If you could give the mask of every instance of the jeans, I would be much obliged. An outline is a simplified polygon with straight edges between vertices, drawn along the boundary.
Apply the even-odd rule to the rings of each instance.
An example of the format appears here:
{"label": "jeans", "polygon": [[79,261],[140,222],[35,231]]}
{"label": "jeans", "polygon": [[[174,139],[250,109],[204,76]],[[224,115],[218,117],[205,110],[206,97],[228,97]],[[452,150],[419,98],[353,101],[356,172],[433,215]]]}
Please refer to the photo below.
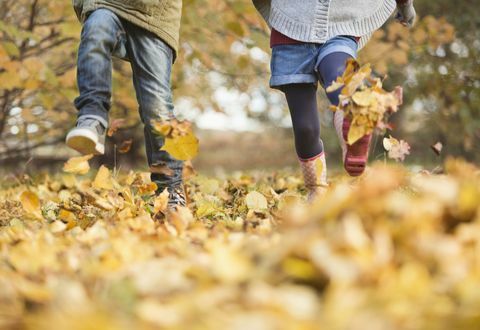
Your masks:
{"label": "jeans", "polygon": [[277,45],[272,48],[271,69],[271,74],[270,85],[272,88],[281,89],[280,86],[284,85],[300,83],[323,83],[321,75],[319,71],[319,67],[325,58],[332,53],[342,53],[347,54],[351,57],[356,58],[358,45],[353,37],[343,36],[337,36],[322,44],[317,44],[305,43],[289,45]]}
{"label": "jeans", "polygon": [[98,9],[90,13],[83,26],[78,55],[77,80],[80,96],[75,99],[75,105],[79,112],[79,116],[90,115],[99,117],[108,123],[108,115],[111,105],[112,75],[112,56],[126,60],[131,63],[133,75],[133,82],[139,107],[140,116],[144,126],[145,141],[147,158],[150,168],[166,166],[171,170],[169,174],[152,173],[151,177],[161,191],[167,187],[179,186],[182,182],[183,162],[175,159],[165,151],[159,150],[164,144],[164,137],[153,133],[151,120],[170,120],[175,118],[170,79],[173,60],[173,50],[159,38],[152,33],[120,18],[112,12],[106,9]]}

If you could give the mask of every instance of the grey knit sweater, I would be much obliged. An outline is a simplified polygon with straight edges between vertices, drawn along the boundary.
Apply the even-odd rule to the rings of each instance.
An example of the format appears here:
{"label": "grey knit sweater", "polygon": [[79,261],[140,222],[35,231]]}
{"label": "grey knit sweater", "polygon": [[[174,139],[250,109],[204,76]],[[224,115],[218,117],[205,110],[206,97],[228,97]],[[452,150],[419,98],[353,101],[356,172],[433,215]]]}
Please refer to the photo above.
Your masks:
{"label": "grey knit sweater", "polygon": [[396,6],[396,0],[253,0],[254,5],[271,27],[290,38],[301,41],[315,43],[323,43],[338,35],[348,35],[361,37],[359,45],[360,49],[366,43],[373,32],[382,26],[395,10]]}

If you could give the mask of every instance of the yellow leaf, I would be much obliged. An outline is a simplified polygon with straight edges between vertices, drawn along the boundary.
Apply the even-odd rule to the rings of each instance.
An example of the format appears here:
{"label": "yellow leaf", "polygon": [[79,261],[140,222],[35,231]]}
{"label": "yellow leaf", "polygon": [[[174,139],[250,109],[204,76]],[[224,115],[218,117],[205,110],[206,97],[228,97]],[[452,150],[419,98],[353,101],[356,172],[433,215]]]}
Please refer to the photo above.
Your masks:
{"label": "yellow leaf", "polygon": [[90,168],[88,161],[89,160],[94,156],[92,154],[84,156],[70,158],[64,165],[63,170],[64,171],[68,173],[79,174],[85,174],[89,172]]}
{"label": "yellow leaf", "polygon": [[391,138],[384,138],[383,141],[383,146],[386,151],[387,151],[391,150],[392,146]]}
{"label": "yellow leaf", "polygon": [[250,210],[264,210],[268,209],[268,203],[264,195],[256,191],[252,191],[245,197],[245,201],[247,206]]}
{"label": "yellow leaf", "polygon": [[106,166],[102,165],[99,169],[95,178],[92,184],[93,187],[99,189],[113,189],[113,185],[110,173],[110,171]]}
{"label": "yellow leaf", "polygon": [[28,214],[32,215],[37,218],[42,218],[41,213],[41,206],[40,201],[37,195],[34,193],[30,191],[24,191],[20,196],[20,200],[23,208]]}
{"label": "yellow leaf", "polygon": [[181,207],[177,207],[170,215],[169,218],[169,222],[171,222],[174,226],[177,231],[177,232],[181,233],[185,231],[195,220],[190,210],[186,207],[179,206]]}
{"label": "yellow leaf", "polygon": [[333,92],[343,87],[344,86],[344,82],[334,81],[331,85],[326,88],[326,92],[329,93]]}
{"label": "yellow leaf", "polygon": [[158,187],[156,183],[152,182],[148,183],[146,183],[141,185],[138,187],[138,191],[140,195],[149,195],[153,193],[157,190]]}
{"label": "yellow leaf", "polygon": [[199,149],[198,140],[193,133],[194,132],[190,132],[185,135],[179,136],[172,138],[165,138],[165,145],[160,149],[167,151],[170,155],[179,160],[187,161],[193,159],[198,153],[198,147]]}
{"label": "yellow leaf", "polygon": [[357,141],[364,136],[367,132],[366,133],[366,128],[363,126],[351,125],[348,134],[348,139],[347,143],[350,145],[354,144]]}
{"label": "yellow leaf", "polygon": [[198,218],[207,217],[215,214],[219,212],[219,209],[215,202],[212,200],[205,199],[201,199],[196,201],[197,206],[196,215]]}
{"label": "yellow leaf", "polygon": [[353,94],[352,99],[357,105],[365,107],[372,105],[376,101],[375,97],[371,91],[370,90],[366,90],[364,91],[360,91]]}
{"label": "yellow leaf", "polygon": [[152,126],[155,132],[163,136],[169,136],[173,128],[172,127],[171,123],[170,123],[166,121],[152,121]]}
{"label": "yellow leaf", "polygon": [[167,210],[169,198],[169,193],[167,188],[165,188],[163,192],[157,196],[156,197],[154,201],[154,211],[155,213],[164,212]]}

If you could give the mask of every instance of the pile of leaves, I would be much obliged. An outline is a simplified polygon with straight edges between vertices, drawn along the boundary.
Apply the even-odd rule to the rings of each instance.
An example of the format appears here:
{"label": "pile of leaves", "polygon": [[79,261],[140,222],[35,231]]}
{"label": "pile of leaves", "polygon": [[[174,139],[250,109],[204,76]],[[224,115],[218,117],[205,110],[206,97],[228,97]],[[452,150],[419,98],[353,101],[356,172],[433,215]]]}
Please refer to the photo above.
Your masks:
{"label": "pile of leaves", "polygon": [[325,195],[312,205],[305,205],[299,177],[289,172],[268,174],[238,174],[223,180],[199,176],[188,181],[189,207],[163,213],[162,196],[154,196],[155,187],[144,173],[115,173],[103,166],[93,175],[68,174],[32,179],[28,177],[0,189],[0,328],[5,329],[149,329],[157,328],[174,329],[449,329],[477,329],[480,325],[480,170],[474,166],[451,158],[444,166],[445,174],[411,173],[404,166],[374,165],[362,178],[353,180],[342,176],[336,176]]}
{"label": "pile of leaves", "polygon": [[331,86],[327,87],[327,92],[334,92],[341,88],[338,106],[332,106],[333,111],[343,110],[346,117],[352,122],[348,134],[347,143],[351,145],[365,135],[372,133],[375,128],[379,128],[384,129],[388,126],[387,122],[388,118],[387,115],[396,112],[402,103],[403,97],[403,92],[401,87],[397,86],[393,92],[388,92],[383,89],[382,80],[378,77],[373,76],[370,64],[366,64],[362,66],[354,59],[349,59],[345,71]]}

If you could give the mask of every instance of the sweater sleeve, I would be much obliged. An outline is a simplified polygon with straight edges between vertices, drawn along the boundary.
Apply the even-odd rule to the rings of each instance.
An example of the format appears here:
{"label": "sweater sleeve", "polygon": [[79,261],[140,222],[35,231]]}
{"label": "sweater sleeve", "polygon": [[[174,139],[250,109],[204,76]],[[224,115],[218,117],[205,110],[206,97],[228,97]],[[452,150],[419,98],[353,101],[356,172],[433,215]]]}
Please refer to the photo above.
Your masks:
{"label": "sweater sleeve", "polygon": [[267,23],[269,22],[269,19],[271,7],[271,0],[254,0],[252,1],[259,13],[260,13]]}

